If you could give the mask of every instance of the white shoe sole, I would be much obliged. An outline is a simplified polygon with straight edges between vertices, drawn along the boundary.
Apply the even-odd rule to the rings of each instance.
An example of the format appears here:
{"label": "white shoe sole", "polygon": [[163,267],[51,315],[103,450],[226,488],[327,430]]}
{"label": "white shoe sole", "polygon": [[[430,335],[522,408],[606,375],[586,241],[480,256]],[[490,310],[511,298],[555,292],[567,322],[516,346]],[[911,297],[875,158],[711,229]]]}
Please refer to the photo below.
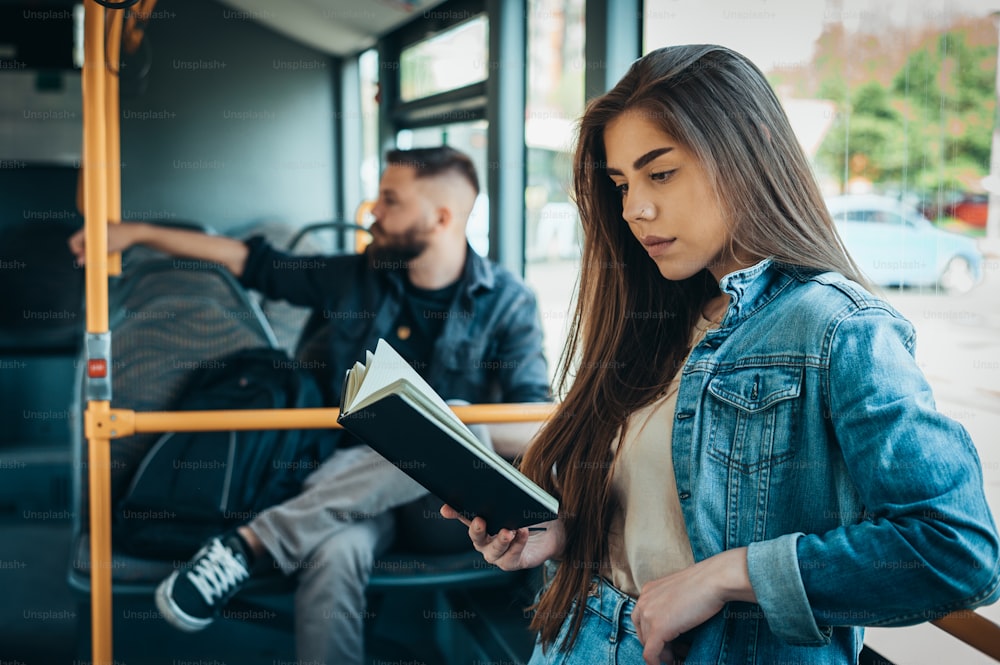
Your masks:
{"label": "white shoe sole", "polygon": [[155,592],[155,603],[160,613],[166,621],[174,627],[185,632],[196,632],[205,628],[213,622],[214,618],[202,619],[193,617],[183,612],[171,598],[174,582],[179,572],[174,572],[165,580],[159,584]]}

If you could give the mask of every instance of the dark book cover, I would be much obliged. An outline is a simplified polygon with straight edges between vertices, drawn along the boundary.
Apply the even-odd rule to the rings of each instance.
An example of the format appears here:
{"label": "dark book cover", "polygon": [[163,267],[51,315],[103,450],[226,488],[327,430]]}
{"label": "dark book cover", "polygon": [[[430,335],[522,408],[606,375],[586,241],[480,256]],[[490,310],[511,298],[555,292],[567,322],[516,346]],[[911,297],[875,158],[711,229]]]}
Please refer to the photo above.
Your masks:
{"label": "dark book cover", "polygon": [[[390,393],[364,408],[346,414],[343,407],[338,422],[348,431],[363,441],[436,496],[469,518],[479,516],[485,519],[489,532],[494,533],[502,528],[513,529],[555,519],[558,505],[555,499],[534,486],[543,496],[537,497],[519,482],[532,483],[509,463],[495,455],[477,453],[442,426],[438,425],[406,398],[397,393]],[[506,464],[517,480],[496,467],[501,464]]]}

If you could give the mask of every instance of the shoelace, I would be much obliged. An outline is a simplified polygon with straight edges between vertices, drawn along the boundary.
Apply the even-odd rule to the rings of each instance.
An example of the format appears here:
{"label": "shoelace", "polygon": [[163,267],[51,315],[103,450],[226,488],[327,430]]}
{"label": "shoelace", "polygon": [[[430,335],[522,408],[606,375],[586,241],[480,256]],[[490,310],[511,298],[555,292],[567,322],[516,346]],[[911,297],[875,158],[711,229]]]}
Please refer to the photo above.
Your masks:
{"label": "shoelace", "polygon": [[222,597],[240,583],[249,577],[249,572],[244,564],[216,539],[210,546],[205,555],[200,558],[192,570],[187,573],[188,578],[199,592],[210,607],[214,604],[213,597]]}

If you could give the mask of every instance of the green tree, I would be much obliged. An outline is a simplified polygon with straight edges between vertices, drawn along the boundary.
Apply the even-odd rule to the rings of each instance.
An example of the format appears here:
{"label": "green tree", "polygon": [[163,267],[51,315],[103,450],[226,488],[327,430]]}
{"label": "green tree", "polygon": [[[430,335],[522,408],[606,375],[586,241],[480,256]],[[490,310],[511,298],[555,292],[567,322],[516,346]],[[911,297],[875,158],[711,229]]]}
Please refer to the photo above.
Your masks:
{"label": "green tree", "polygon": [[968,189],[988,172],[995,104],[994,84],[996,53],[991,44],[971,45],[962,30],[954,30],[935,36],[911,52],[887,87],[872,80],[852,88],[849,94],[844,92],[845,76],[832,73],[819,85],[826,97],[838,103],[838,117],[817,154],[819,165],[838,177],[843,190],[852,177],[863,177],[884,188],[931,190]]}
{"label": "green tree", "polygon": [[860,86],[851,96],[847,104],[840,104],[836,120],[819,150],[818,160],[829,170],[839,178],[842,191],[846,190],[849,179],[862,178],[872,182],[877,182],[890,178],[897,178],[905,166],[898,156],[902,147],[900,141],[902,120],[898,111],[893,108],[889,94],[883,86],[874,81]]}

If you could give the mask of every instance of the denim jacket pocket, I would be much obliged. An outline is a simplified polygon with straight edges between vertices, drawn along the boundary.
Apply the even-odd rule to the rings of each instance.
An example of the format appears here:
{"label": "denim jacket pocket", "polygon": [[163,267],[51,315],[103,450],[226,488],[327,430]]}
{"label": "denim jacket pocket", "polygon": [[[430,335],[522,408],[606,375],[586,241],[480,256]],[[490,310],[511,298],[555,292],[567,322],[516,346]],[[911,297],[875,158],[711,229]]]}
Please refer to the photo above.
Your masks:
{"label": "denim jacket pocket", "polygon": [[752,474],[790,459],[795,454],[793,430],[803,378],[803,367],[782,365],[745,368],[717,375],[708,384],[709,446],[709,456],[732,469],[745,474]]}

